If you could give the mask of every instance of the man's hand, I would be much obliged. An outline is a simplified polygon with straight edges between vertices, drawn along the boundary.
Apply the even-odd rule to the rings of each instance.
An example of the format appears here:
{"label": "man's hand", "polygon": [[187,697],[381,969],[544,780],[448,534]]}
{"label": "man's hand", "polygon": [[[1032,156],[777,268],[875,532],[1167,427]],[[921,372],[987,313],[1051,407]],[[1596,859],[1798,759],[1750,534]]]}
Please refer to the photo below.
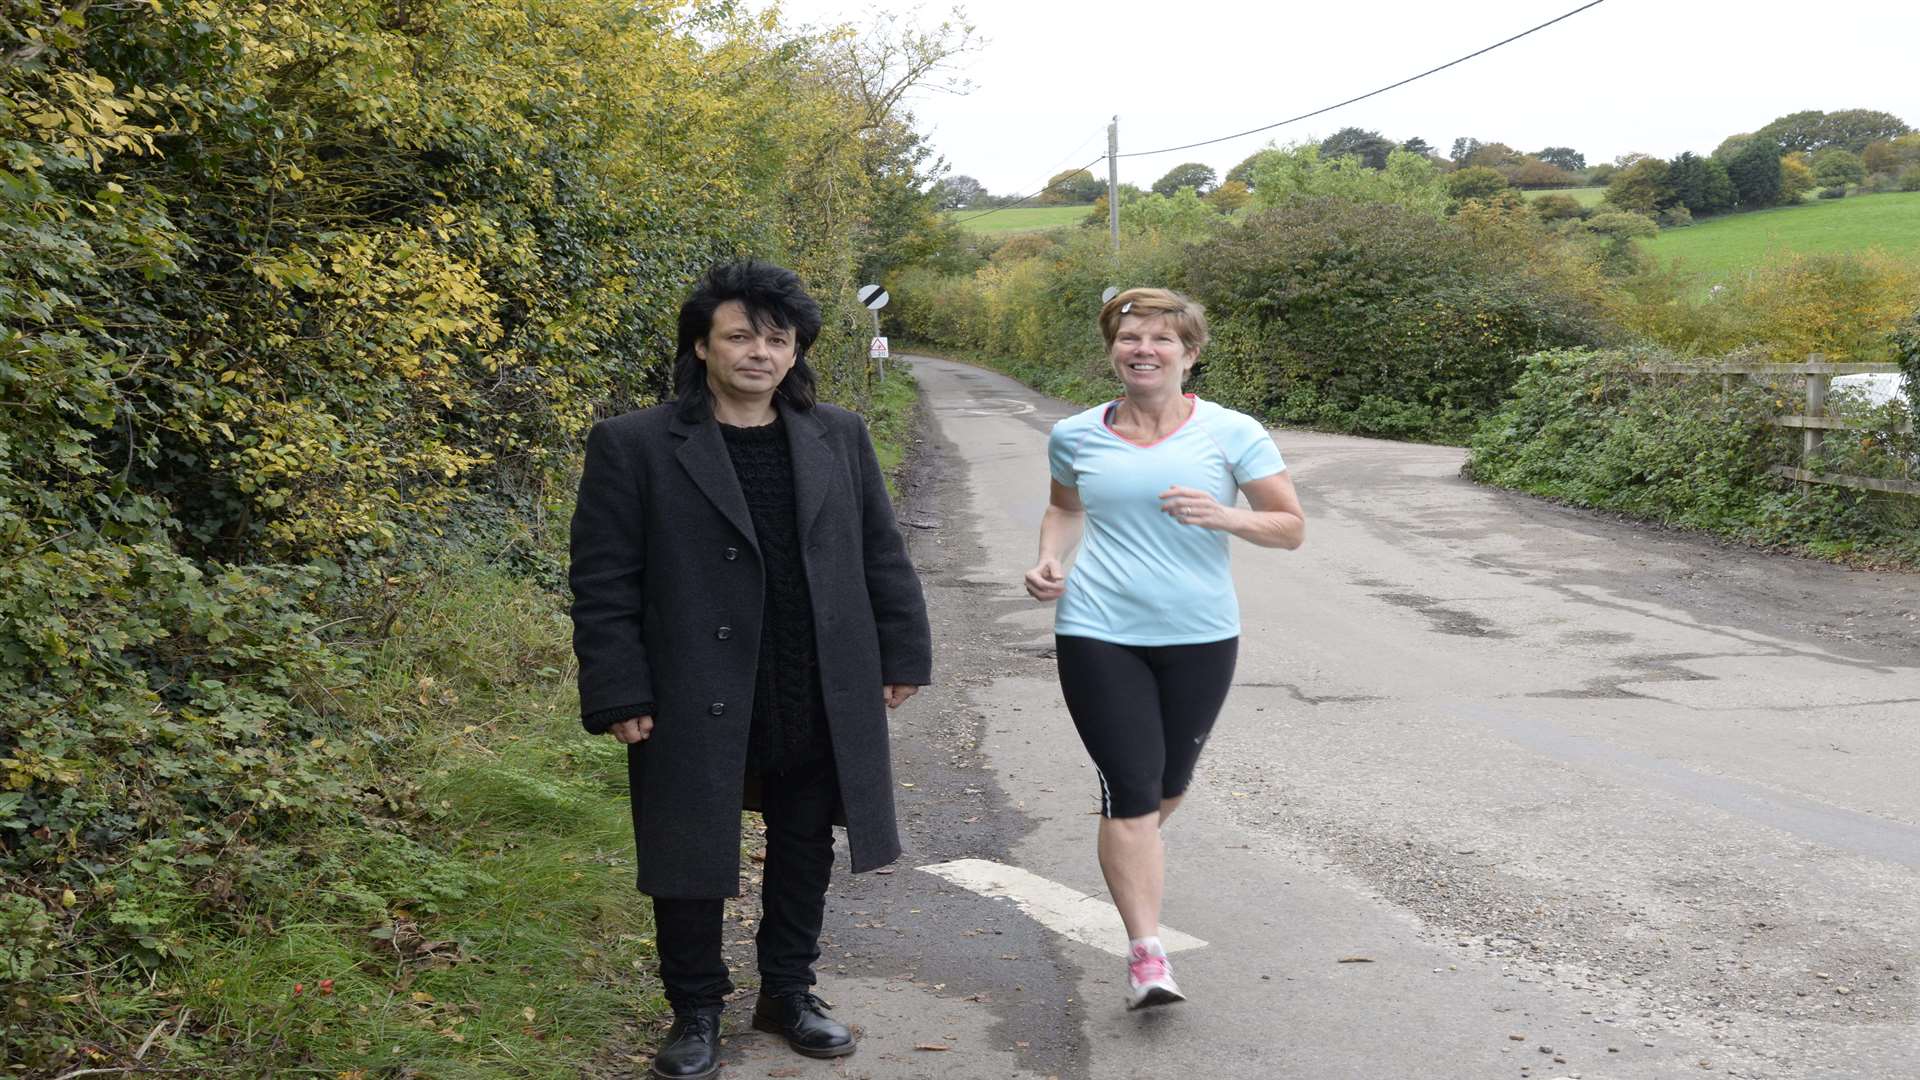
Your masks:
{"label": "man's hand", "polygon": [[654,722],[652,716],[642,716],[619,721],[610,727],[609,733],[623,743],[634,744],[644,741],[650,736]]}
{"label": "man's hand", "polygon": [[887,684],[884,688],[886,706],[890,709],[896,708],[918,691],[918,686],[906,684]]}

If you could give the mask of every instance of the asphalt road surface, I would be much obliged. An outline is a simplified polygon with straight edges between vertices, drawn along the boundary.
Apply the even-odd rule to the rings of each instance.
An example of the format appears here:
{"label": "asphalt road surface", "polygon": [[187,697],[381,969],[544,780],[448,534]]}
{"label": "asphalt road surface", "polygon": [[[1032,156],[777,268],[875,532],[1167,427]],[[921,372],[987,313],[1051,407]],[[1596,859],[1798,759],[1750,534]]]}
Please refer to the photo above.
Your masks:
{"label": "asphalt road surface", "polygon": [[820,989],[864,1035],[860,1052],[835,1064],[803,1061],[763,1035],[729,1036],[729,1075],[892,1077],[1660,1078],[1716,1076],[1903,1080],[1920,1074],[1920,576],[1852,571],[1594,515],[1476,486],[1460,477],[1461,450],[1286,431],[1275,433],[1308,512],[1308,544],[1296,553],[1234,545],[1244,629],[1237,680],[1186,804],[1168,825],[1167,927],[1190,938],[1173,960],[1189,1003],[1133,1015],[1122,1010],[1124,938],[1093,857],[1097,785],[1053,682],[1051,612],[1022,593],[1046,496],[1046,431],[1074,408],[967,365],[916,357],[927,425],[913,487],[899,507],[934,610],[938,683],[895,714],[896,751],[908,853],[890,874],[835,878]]}

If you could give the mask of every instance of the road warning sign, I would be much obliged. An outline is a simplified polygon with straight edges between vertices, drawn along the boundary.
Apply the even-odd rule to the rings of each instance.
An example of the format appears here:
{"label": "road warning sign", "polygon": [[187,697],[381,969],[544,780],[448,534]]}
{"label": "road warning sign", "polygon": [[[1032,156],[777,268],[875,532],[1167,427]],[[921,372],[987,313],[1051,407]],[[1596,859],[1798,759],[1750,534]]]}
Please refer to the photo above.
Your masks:
{"label": "road warning sign", "polygon": [[870,359],[882,360],[890,358],[888,337],[882,336],[874,336],[871,341],[869,353]]}

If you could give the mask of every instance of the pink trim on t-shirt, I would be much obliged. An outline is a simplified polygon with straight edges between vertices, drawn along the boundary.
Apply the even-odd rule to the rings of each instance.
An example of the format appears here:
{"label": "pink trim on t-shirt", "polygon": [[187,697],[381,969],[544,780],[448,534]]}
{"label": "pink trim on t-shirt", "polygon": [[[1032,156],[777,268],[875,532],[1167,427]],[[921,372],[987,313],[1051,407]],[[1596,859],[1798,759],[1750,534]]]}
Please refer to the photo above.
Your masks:
{"label": "pink trim on t-shirt", "polygon": [[1151,443],[1139,443],[1127,438],[1111,425],[1110,419],[1120,399],[1114,399],[1102,412],[1102,426],[1126,444],[1137,448],[1146,449],[1154,447],[1178,434],[1198,413],[1198,403],[1197,394],[1187,393],[1182,396],[1196,403],[1186,419],[1172,431]]}

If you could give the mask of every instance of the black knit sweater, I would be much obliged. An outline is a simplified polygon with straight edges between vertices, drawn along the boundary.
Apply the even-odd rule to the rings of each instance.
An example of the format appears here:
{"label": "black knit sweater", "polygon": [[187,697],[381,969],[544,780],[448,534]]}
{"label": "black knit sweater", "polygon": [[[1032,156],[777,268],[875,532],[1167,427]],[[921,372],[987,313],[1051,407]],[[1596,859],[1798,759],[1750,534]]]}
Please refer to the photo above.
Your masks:
{"label": "black knit sweater", "polygon": [[801,560],[791,454],[783,419],[750,429],[719,425],[753,522],[764,569],[764,605],[749,742],[748,769],[767,773],[781,773],[824,757],[830,749],[819,676],[810,592]]}

